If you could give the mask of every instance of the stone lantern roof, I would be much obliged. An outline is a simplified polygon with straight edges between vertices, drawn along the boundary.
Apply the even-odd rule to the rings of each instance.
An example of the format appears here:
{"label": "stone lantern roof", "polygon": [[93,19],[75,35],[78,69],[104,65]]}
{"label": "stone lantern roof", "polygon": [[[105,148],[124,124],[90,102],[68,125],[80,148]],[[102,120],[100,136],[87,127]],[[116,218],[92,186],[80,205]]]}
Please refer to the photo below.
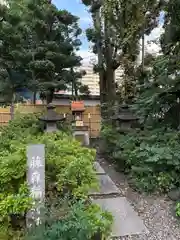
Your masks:
{"label": "stone lantern roof", "polygon": [[129,122],[127,121],[134,121],[138,120],[138,116],[137,118],[130,110],[128,106],[129,105],[123,104],[125,105],[122,105],[119,111],[119,113],[114,116],[113,115],[113,120],[125,121]]}
{"label": "stone lantern roof", "polygon": [[51,104],[48,104],[47,107],[47,113],[44,115],[40,117],[39,116],[39,120],[46,122],[56,122],[65,120],[65,117],[61,115],[58,114],[55,110],[55,106]]}

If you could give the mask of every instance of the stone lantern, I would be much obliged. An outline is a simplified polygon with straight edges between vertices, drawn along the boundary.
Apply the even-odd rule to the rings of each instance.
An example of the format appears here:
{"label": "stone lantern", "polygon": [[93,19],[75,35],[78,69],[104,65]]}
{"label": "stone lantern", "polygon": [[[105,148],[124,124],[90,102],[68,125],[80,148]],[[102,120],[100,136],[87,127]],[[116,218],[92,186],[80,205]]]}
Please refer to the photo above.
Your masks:
{"label": "stone lantern", "polygon": [[56,113],[55,108],[55,106],[51,104],[50,104],[48,105],[47,106],[47,113],[43,116],[39,117],[39,120],[43,121],[44,122],[45,122],[46,127],[45,131],[48,132],[54,132],[58,130],[57,126],[57,122],[62,121],[66,120],[65,119],[65,117],[60,115]]}
{"label": "stone lantern", "polygon": [[136,126],[137,122],[138,122],[138,118],[134,115],[133,114],[130,110],[128,106],[129,105],[122,105],[118,114],[115,115],[112,119],[114,120],[116,127],[120,128],[120,130],[124,130],[127,131],[135,126]]}

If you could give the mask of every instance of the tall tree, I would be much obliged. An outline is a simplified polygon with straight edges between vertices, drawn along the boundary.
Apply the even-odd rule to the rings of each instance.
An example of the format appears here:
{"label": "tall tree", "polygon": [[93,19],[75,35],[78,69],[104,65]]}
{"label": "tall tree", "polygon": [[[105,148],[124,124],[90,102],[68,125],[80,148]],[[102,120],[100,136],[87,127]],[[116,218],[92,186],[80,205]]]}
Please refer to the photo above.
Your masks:
{"label": "tall tree", "polygon": [[[133,76],[133,66],[139,53],[139,41],[145,33],[149,33],[156,24],[156,17],[159,10],[160,3],[157,3],[156,0],[147,1],[141,0],[136,1],[130,0],[106,0],[102,1],[84,0],[83,3],[89,7],[91,12],[94,25],[93,29],[88,29],[87,32],[88,39],[94,43],[94,51],[98,56],[98,64],[95,69],[99,71],[100,79],[100,90],[102,98],[101,102],[106,100],[110,101],[115,99],[115,90],[116,92],[114,74],[115,70],[120,66],[124,68],[127,76],[129,75]],[[108,96],[107,100],[102,96]]]}
{"label": "tall tree", "polygon": [[162,55],[157,57],[157,58],[152,65],[151,71],[149,71],[149,75],[144,86],[142,86],[142,90],[140,95],[137,100],[135,107],[143,121],[151,120],[149,121],[162,122],[167,123],[174,127],[179,127],[180,121],[179,111],[180,109],[180,71],[179,60],[180,48],[179,43],[180,39],[180,16],[179,14],[180,2],[176,0],[171,0],[173,1],[168,1],[165,7],[166,14],[164,28],[165,32],[162,34],[161,41]]}
{"label": "tall tree", "polygon": [[31,87],[33,91],[41,91],[46,95],[47,103],[51,102],[55,90],[61,90],[66,88],[66,84],[68,84],[71,79],[68,78],[70,69],[73,67],[77,67],[81,65],[81,57],[77,56],[75,52],[81,44],[80,40],[76,37],[81,33],[81,29],[78,26],[78,18],[64,10],[59,10],[52,4],[45,0],[31,0],[27,2],[26,8],[27,10],[23,17],[23,21],[27,27],[26,38],[24,38],[27,50],[27,62],[32,78]]}
{"label": "tall tree", "polygon": [[21,64],[24,59],[25,52],[22,46],[23,44],[23,40],[22,35],[23,27],[20,15],[9,6],[11,5],[0,5],[0,13],[1,17],[0,26],[0,90],[1,94],[5,96],[11,103],[11,117],[13,117],[13,108],[17,90],[20,87],[27,85],[26,79],[19,78],[19,74],[24,73],[24,69],[23,69]]}

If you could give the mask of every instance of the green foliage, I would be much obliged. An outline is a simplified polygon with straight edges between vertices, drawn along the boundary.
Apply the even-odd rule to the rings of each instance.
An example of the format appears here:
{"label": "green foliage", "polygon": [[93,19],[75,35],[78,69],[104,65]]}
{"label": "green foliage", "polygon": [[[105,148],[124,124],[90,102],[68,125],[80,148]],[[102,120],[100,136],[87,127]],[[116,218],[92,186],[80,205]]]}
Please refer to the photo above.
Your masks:
{"label": "green foliage", "polygon": [[94,238],[92,237],[100,232],[104,236],[108,237],[110,233],[110,230],[112,222],[112,216],[107,212],[102,211],[99,206],[95,205],[89,205],[79,202],[74,204],[70,207],[66,216],[56,221],[47,219],[46,223],[39,226],[28,234],[27,240],[50,240],[48,239],[55,240],[57,239],[62,240],[67,240],[71,239],[78,240],[89,240]]}
{"label": "green foliage", "polygon": [[0,29],[0,43],[1,41],[0,48],[0,92],[1,96],[5,98],[8,102],[12,100],[14,94],[19,87],[23,87],[27,85],[27,79],[22,78],[20,82],[18,76],[14,77],[13,74],[15,72],[22,73],[25,71],[20,68],[20,62],[23,61],[24,53],[23,46],[22,30],[23,28],[21,18],[17,12],[12,10],[12,8],[5,5],[0,5],[1,16]]}
{"label": "green foliage", "polygon": [[[26,212],[32,205],[32,200],[29,196],[29,192],[27,186],[24,184],[19,186],[18,193],[14,194],[9,194],[7,196],[7,191],[2,193],[2,189],[1,191],[0,198],[0,222],[4,221],[5,222],[8,224],[9,217],[13,214],[20,215],[24,216]],[[1,184],[2,186],[2,181]],[[8,192],[10,193],[10,191]]]}
{"label": "green foliage", "polygon": [[168,69],[170,66],[170,62],[169,56],[159,56],[153,61],[151,63],[152,70],[147,72],[146,80],[144,78],[145,84],[140,86],[140,93],[136,100],[135,105],[134,103],[133,108],[137,114],[140,118],[141,122],[147,125],[157,125],[161,124],[168,125],[174,128],[178,127],[180,122],[179,115],[178,117],[179,105],[178,100],[180,96],[179,91],[179,78],[174,76],[172,72]]}
{"label": "green foliage", "polygon": [[102,135],[105,140],[107,150],[109,145],[110,147],[109,154],[113,160],[115,160],[119,166],[120,170],[124,171],[130,175],[132,183],[138,188],[142,190],[148,191],[152,191],[157,190],[163,192],[168,192],[171,188],[180,186],[180,182],[178,176],[180,173],[180,152],[179,147],[180,141],[180,137],[179,133],[169,129],[159,129],[151,130],[151,129],[142,131],[136,130],[132,131],[125,135],[118,133],[113,129],[106,127],[103,132]]}
{"label": "green foliage", "polygon": [[81,66],[81,57],[76,55],[76,51],[80,48],[81,42],[79,38],[78,38],[82,31],[78,25],[78,18],[65,10],[58,10],[51,2],[44,0],[35,0],[24,1],[10,0],[8,6],[0,4],[1,19],[0,24],[0,68],[0,93],[5,101],[11,102],[15,102],[16,93],[20,88],[25,88],[35,93],[39,91],[48,102],[52,101],[53,94],[55,90],[64,90],[71,85],[73,81],[79,83],[79,79],[84,75],[79,71],[78,74],[72,73],[69,69]]}
{"label": "green foliage", "polygon": [[179,24],[180,22],[179,11],[178,11],[180,4],[178,0],[173,0],[171,1],[166,1],[165,7],[164,18],[164,31],[160,38],[160,45],[162,49],[161,55],[160,55],[153,61],[151,63],[146,70],[143,83],[143,85],[141,81],[140,91],[140,95],[136,97],[138,98],[134,107],[138,114],[141,118],[142,122],[152,125],[152,123],[158,124],[165,124],[177,129],[180,123],[179,111],[180,107],[179,102],[180,96],[179,73],[180,67],[178,59],[179,59],[180,48],[179,44],[180,36],[179,38],[180,29]]}
{"label": "green foliage", "polygon": [[78,26],[78,18],[67,11],[63,10],[58,10],[55,5],[51,4],[47,1],[34,1],[32,0],[24,4],[26,9],[26,14],[23,15],[22,20],[27,26],[27,32],[25,33],[29,35],[29,40],[27,48],[29,57],[26,67],[29,67],[29,71],[32,73],[33,81],[29,87],[33,90],[35,89],[45,93],[46,97],[48,94],[48,101],[52,102],[52,95],[55,89],[65,89],[72,81],[71,72],[67,69],[75,67],[80,66],[81,57],[75,55],[75,50],[79,50],[78,49],[81,44],[81,40],[77,39],[82,30]]}
{"label": "green foliage", "polygon": [[180,203],[179,201],[176,205],[175,209],[176,213],[176,216],[179,217],[180,217]]}
{"label": "green foliage", "polygon": [[56,133],[42,133],[37,116],[31,115],[26,115],[24,116],[17,116],[14,120],[10,122],[8,126],[1,129],[0,160],[0,225],[7,223],[7,228],[11,219],[11,215],[19,216],[23,217],[25,212],[29,209],[31,202],[25,185],[26,181],[26,148],[29,143],[39,144],[40,143],[45,144],[46,150],[46,189],[47,197],[51,199],[51,197],[68,195],[73,198],[79,199],[86,198],[91,188],[97,187],[97,181],[95,171],[93,168],[93,163],[95,156],[95,151],[87,148],[81,147],[80,143],[74,140],[72,136],[60,131]]}
{"label": "green foliage", "polygon": [[[97,65],[95,67],[96,72],[99,72],[100,78],[100,86],[101,102],[107,101],[113,101],[116,91],[116,87],[114,75],[114,71],[120,66],[124,70],[122,83],[119,89],[122,93],[125,101],[126,99],[135,97],[136,91],[136,82],[135,75],[137,66],[136,61],[140,52],[139,40],[146,34],[150,34],[153,29],[158,25],[158,16],[164,1],[149,0],[143,1],[145,0],[106,0],[100,1],[83,0],[84,5],[88,6],[92,15],[93,27],[86,30],[87,39],[93,43],[93,52],[97,55],[98,59]],[[106,98],[103,96],[106,94]]]}

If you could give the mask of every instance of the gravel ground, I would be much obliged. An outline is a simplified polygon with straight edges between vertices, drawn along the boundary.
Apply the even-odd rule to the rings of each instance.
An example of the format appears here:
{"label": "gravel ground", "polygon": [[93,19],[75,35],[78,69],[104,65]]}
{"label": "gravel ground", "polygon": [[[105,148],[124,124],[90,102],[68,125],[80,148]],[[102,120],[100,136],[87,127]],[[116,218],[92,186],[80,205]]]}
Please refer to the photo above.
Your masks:
{"label": "gravel ground", "polygon": [[138,213],[141,218],[144,222],[146,226],[149,231],[149,234],[139,236],[135,236],[121,237],[120,240],[176,240],[180,240],[180,225],[173,215],[173,202],[169,200],[166,196],[161,196],[153,195],[149,196],[135,192],[132,188],[129,187],[126,177],[121,173],[117,172],[114,165],[111,165],[103,159],[98,157],[97,161],[99,162],[106,172],[117,185],[120,189],[123,197],[124,195],[130,203],[134,206],[134,208]]}

